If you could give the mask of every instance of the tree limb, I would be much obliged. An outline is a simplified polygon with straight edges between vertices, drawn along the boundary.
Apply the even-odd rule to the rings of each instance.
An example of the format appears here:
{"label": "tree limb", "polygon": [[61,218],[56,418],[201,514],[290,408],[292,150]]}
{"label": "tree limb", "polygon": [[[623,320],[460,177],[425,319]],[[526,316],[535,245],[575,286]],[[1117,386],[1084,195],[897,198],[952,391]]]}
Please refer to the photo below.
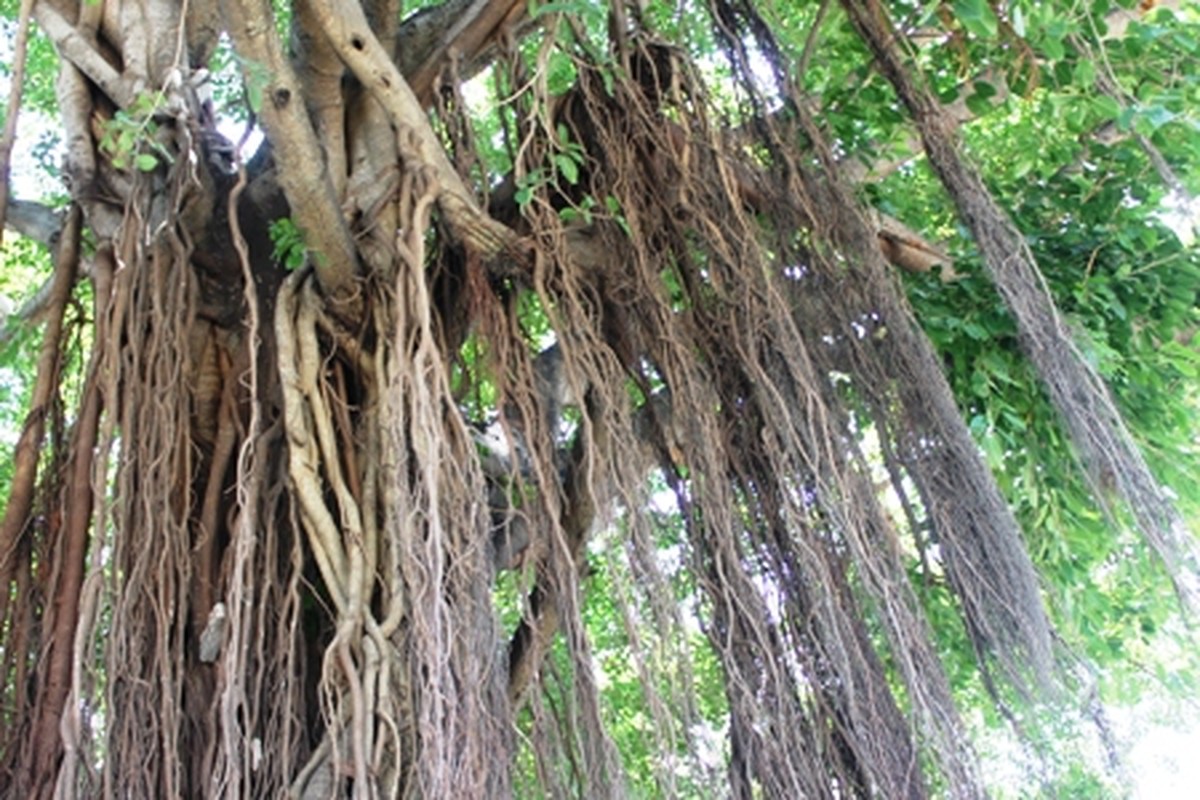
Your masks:
{"label": "tree limb", "polygon": [[404,43],[397,55],[397,63],[422,106],[429,105],[435,80],[451,56],[469,64],[476,61],[500,31],[517,22],[526,13],[527,5],[523,0],[450,0],[446,3],[423,10],[403,23],[398,41]]}
{"label": "tree limb", "polygon": [[339,300],[348,300],[355,295],[354,279],[357,273],[357,251],[344,219],[328,170],[327,163],[305,107],[303,89],[275,31],[273,18],[264,0],[221,0],[235,51],[241,56],[247,86],[261,89],[261,117],[273,148],[279,184],[288,200],[292,217],[303,232],[306,244],[315,254],[313,265],[319,284],[326,295]]}
{"label": "tree limb", "polygon": [[410,170],[426,169],[438,185],[437,200],[450,227],[463,242],[489,260],[506,255],[518,261],[523,260],[517,235],[510,229],[487,216],[479,207],[449,160],[414,92],[373,33],[359,3],[342,0],[312,0],[313,10],[336,50],[360,82],[370,90],[383,106],[396,130],[398,151]]}
{"label": "tree limb", "polygon": [[21,0],[18,18],[18,25],[13,50],[13,64],[10,79],[10,95],[7,106],[3,132],[0,142],[0,244],[2,244],[9,201],[10,160],[16,137],[17,127],[23,89],[26,64],[28,31],[33,0]]}
{"label": "tree limb", "polygon": [[293,44],[300,82],[304,86],[306,102],[311,109],[316,133],[328,160],[327,168],[335,196],[344,199],[348,170],[346,140],[345,100],[342,85],[345,68],[315,20],[310,3],[300,0],[294,5]]}
{"label": "tree limb", "polygon": [[49,248],[62,229],[63,223],[63,215],[47,206],[37,202],[21,200],[13,200],[8,203],[6,216],[4,216],[4,227],[11,229],[23,236]]}
{"label": "tree limb", "polygon": [[0,351],[25,327],[39,324],[51,310],[55,295],[56,276],[52,276],[40,286],[18,309],[7,315],[0,313]]}
{"label": "tree limb", "polygon": [[38,2],[34,7],[34,18],[53,43],[61,56],[72,63],[111,99],[118,107],[129,107],[136,98],[137,88],[131,81],[120,74],[83,35],[60,14],[49,2]]}

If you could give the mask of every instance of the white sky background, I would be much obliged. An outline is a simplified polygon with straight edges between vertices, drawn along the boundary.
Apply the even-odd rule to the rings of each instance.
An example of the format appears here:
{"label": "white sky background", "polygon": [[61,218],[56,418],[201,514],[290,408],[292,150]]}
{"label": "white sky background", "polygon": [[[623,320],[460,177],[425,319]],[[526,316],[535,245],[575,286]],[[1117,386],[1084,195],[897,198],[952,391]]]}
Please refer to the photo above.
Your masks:
{"label": "white sky background", "polygon": [[[1193,800],[1200,797],[1200,713],[1193,707],[1167,706],[1162,700],[1150,698],[1133,708],[1105,707],[1105,711],[1122,763],[1121,768],[1128,783],[1129,796],[1135,800]],[[979,730],[975,725],[980,764],[986,784],[998,800],[1039,797],[1038,773],[1040,769],[1053,770],[1058,765],[1037,763],[1038,754],[1023,748],[1008,729]],[[1104,756],[1094,730],[1089,721],[1080,721],[1079,732],[1085,741],[1072,743],[1072,748],[1084,756],[1096,774],[1105,774]],[[1100,800],[1080,797],[1063,800]]]}
{"label": "white sky background", "polygon": [[1177,719],[1173,725],[1158,718],[1140,719],[1136,709],[1123,715],[1116,710],[1111,712],[1115,718],[1127,717],[1119,724],[1127,730],[1127,741],[1131,742],[1127,765],[1135,788],[1135,797],[1146,800],[1165,800],[1169,798],[1200,798],[1200,715],[1193,714],[1190,720]]}
{"label": "white sky background", "polygon": [[[19,114],[17,135],[10,166],[11,172],[10,181],[16,199],[35,200],[52,193],[65,191],[60,182],[45,173],[37,162],[34,152],[40,132],[53,131],[59,127],[58,121],[24,110]],[[10,66],[14,59],[14,44],[16,24],[7,20],[0,20],[0,62]],[[5,107],[11,94],[11,75],[0,72],[0,97]]]}

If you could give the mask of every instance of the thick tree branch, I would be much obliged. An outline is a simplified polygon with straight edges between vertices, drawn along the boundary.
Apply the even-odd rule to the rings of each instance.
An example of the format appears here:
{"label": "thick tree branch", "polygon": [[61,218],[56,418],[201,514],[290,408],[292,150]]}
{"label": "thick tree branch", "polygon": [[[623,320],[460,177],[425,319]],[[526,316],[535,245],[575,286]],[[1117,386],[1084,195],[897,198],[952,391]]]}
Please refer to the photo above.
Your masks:
{"label": "thick tree branch", "polygon": [[456,58],[468,64],[475,62],[500,32],[513,25],[525,14],[527,3],[523,0],[450,0],[445,3],[422,11],[405,21],[398,39],[403,45],[397,55],[397,62],[422,106],[428,106],[432,99],[432,90],[436,79],[450,58]]}
{"label": "thick tree branch", "polygon": [[[50,312],[55,301],[56,277],[53,275],[45,282],[17,309],[6,316],[0,314],[0,350],[6,347],[23,328],[40,324]],[[88,274],[85,264],[80,264],[79,273],[82,278]]]}
{"label": "thick tree branch", "polygon": [[319,284],[326,295],[339,300],[347,300],[355,294],[354,280],[357,270],[357,250],[343,218],[323,152],[310,122],[303,98],[303,89],[275,31],[273,18],[263,0],[221,0],[235,49],[244,61],[244,75],[247,86],[262,90],[261,118],[273,147],[279,183],[287,197],[293,219],[304,233],[306,244],[314,253],[313,265]]}
{"label": "thick tree branch", "polygon": [[99,368],[93,363],[78,419],[72,432],[70,457],[61,497],[62,527],[55,545],[57,579],[53,587],[54,609],[46,618],[51,628],[46,638],[47,648],[43,656],[44,672],[41,676],[33,734],[32,770],[35,783],[41,790],[36,796],[49,797],[51,788],[56,785],[63,746],[60,729],[71,684],[71,674],[74,663],[74,642],[81,611],[79,603],[83,585],[89,531],[92,523],[92,475],[102,407],[102,381],[98,379]]}
{"label": "thick tree branch", "polygon": [[53,43],[61,56],[72,63],[98,87],[119,107],[129,107],[136,97],[137,87],[106,60],[94,46],[48,2],[38,2],[34,7],[34,18]]}
{"label": "thick tree branch", "polygon": [[7,106],[3,132],[0,138],[0,244],[2,244],[7,215],[9,200],[10,159],[15,142],[26,66],[28,32],[33,0],[21,0],[16,37],[13,46],[13,57],[14,61],[10,78],[10,95]]}
{"label": "thick tree branch", "polygon": [[942,266],[941,277],[944,282],[956,278],[949,254],[894,217],[872,209],[872,220],[875,225],[880,248],[888,262],[903,269],[913,272],[926,272],[937,266]]}
{"label": "thick tree branch", "polygon": [[329,43],[313,13],[311,3],[300,0],[295,4],[294,38],[299,77],[305,91],[305,101],[312,112],[318,137],[328,160],[327,168],[335,196],[341,199],[344,193],[348,171],[346,145],[345,105],[342,84],[345,68]]}
{"label": "thick tree branch", "polygon": [[462,241],[489,260],[505,255],[521,261],[518,238],[514,232],[487,216],[479,207],[457,173],[432,129],[423,108],[407,82],[373,33],[358,3],[338,0],[312,0],[313,10],[337,52],[362,84],[367,87],[382,104],[397,132],[397,147],[409,170],[426,169],[438,185],[437,201],[452,230]]}
{"label": "thick tree branch", "polygon": [[111,205],[111,201],[97,184],[96,149],[90,125],[94,108],[93,94],[85,76],[71,61],[64,61],[60,66],[55,86],[56,98],[64,136],[63,171],[74,198],[82,207],[87,224],[103,242],[115,234],[121,222],[121,214]]}
{"label": "thick tree branch", "polygon": [[40,203],[21,200],[12,200],[7,207],[7,213],[4,219],[4,226],[46,247],[51,247],[63,224],[62,214]]}

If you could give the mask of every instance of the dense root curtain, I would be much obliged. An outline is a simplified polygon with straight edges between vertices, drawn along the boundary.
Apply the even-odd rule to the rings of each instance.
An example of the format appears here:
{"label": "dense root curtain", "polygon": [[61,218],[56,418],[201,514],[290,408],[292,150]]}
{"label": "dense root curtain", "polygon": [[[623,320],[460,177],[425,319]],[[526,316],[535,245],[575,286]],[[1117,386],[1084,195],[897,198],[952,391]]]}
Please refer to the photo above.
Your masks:
{"label": "dense root curtain", "polygon": [[[507,41],[492,74],[508,105],[497,121],[511,175],[487,176],[452,68],[435,94],[424,60],[411,86],[393,56],[422,15],[400,25],[394,6],[314,0],[295,6],[295,50],[285,50],[266,2],[231,0],[187,16],[182,49],[159,14],[127,23],[157,44],[147,52],[128,40],[120,73],[95,40],[124,31],[86,5],[75,22],[42,3],[39,18],[65,57],[60,90],[77,199],[59,250],[52,320],[0,544],[0,624],[6,625],[1,789],[27,796],[422,797],[625,796],[630,778],[609,730],[588,589],[603,580],[621,617],[618,651],[632,663],[654,743],[653,788],[670,797],[727,783],[736,797],[981,797],[985,791],[909,567],[919,557],[955,606],[991,691],[1035,697],[1053,678],[1052,636],[1020,530],[959,414],[949,387],[818,124],[791,90],[767,26],[747,1],[714,0],[707,9],[745,124],[737,137],[715,124],[696,66],[616,4],[602,49],[574,16],[551,14],[533,52]],[[1003,223],[862,6],[846,5],[920,124],[930,155],[976,232],[1082,454],[1110,473],[1165,556],[1182,553],[1176,518],[1154,490],[1101,386],[1079,367],[1011,225]],[[270,142],[259,159],[240,165],[194,90],[194,63],[210,56],[223,18]],[[61,329],[85,223],[97,239],[85,262],[96,300],[92,354],[74,415],[59,411]],[[129,76],[165,88],[145,116],[159,160],[132,171],[99,154],[92,122],[145,106]],[[515,5],[497,0],[457,4],[472,58]],[[295,269],[283,269],[265,229],[286,219],[304,235]],[[776,66],[781,114],[768,114],[750,52]],[[571,88],[553,94],[546,76],[555,50],[571,62]],[[701,699],[695,665],[711,663],[724,697]],[[699,756],[706,724],[725,734],[717,759]],[[53,445],[38,482],[37,450],[45,428]],[[1073,375],[1090,415],[1071,415]]]}
{"label": "dense root curtain", "polygon": [[[503,796],[507,791],[508,731],[502,668],[490,603],[491,576],[482,481],[465,425],[452,399],[442,352],[434,332],[430,291],[424,272],[424,236],[436,188],[407,177],[400,204],[409,214],[408,234],[395,242],[402,257],[395,286],[384,286],[369,295],[370,336],[376,352],[358,351],[358,361],[336,364],[322,347],[322,334],[338,327],[323,311],[310,274],[296,273],[283,285],[276,313],[290,481],[297,499],[300,520],[331,606],[333,636],[323,660],[321,686],[329,734],[291,788],[300,797],[320,797],[339,786],[344,763],[364,796]],[[353,427],[345,417],[350,402],[356,407]]]}

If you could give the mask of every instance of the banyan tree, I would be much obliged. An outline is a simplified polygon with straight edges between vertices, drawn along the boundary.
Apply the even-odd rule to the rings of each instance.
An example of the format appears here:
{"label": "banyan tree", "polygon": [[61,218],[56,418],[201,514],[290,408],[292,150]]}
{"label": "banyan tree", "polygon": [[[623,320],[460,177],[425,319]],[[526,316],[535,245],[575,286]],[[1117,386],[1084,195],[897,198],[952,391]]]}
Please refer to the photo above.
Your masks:
{"label": "banyan tree", "polygon": [[[1160,58],[1190,33],[1186,9],[1030,3],[718,0],[700,2],[449,0],[417,9],[390,0],[26,0],[8,13],[12,82],[2,161],[8,178],[18,113],[41,95],[60,132],[53,156],[66,197],[40,205],[9,178],[0,205],[7,241],[51,254],[53,275],[10,322],[34,348],[0,536],[0,795],[7,797],[980,797],[990,790],[973,741],[981,713],[1036,749],[1046,709],[1075,709],[1119,762],[1089,675],[1092,655],[1073,624],[1050,546],[1082,559],[1039,486],[1085,498],[1110,570],[1134,559],[1173,617],[1200,609],[1200,564],[1186,506],[1152,466],[1171,459],[1135,414],[1137,378],[1104,366],[1080,296],[1062,286],[1120,273],[1114,244],[1079,250],[1088,204],[1106,198],[1114,216],[1187,194],[1189,157],[1139,120],[1147,95],[1121,65]],[[1082,67],[1083,116],[1064,150],[1032,148],[1029,192],[1086,181],[1096,193],[1040,223],[988,152],[988,121],[1062,96]],[[1122,329],[1155,337],[1154,352],[1190,354],[1196,279],[1178,304],[1130,311]],[[973,394],[948,328],[1012,369]],[[1195,257],[1174,240],[1167,264],[1123,276],[1195,276]],[[947,297],[995,326],[924,313]],[[1147,190],[1101,178],[1116,163],[1137,165]],[[1028,443],[995,448],[992,437],[1021,423]],[[1006,384],[1028,413],[994,413]],[[928,209],[902,202],[905,180]]]}

